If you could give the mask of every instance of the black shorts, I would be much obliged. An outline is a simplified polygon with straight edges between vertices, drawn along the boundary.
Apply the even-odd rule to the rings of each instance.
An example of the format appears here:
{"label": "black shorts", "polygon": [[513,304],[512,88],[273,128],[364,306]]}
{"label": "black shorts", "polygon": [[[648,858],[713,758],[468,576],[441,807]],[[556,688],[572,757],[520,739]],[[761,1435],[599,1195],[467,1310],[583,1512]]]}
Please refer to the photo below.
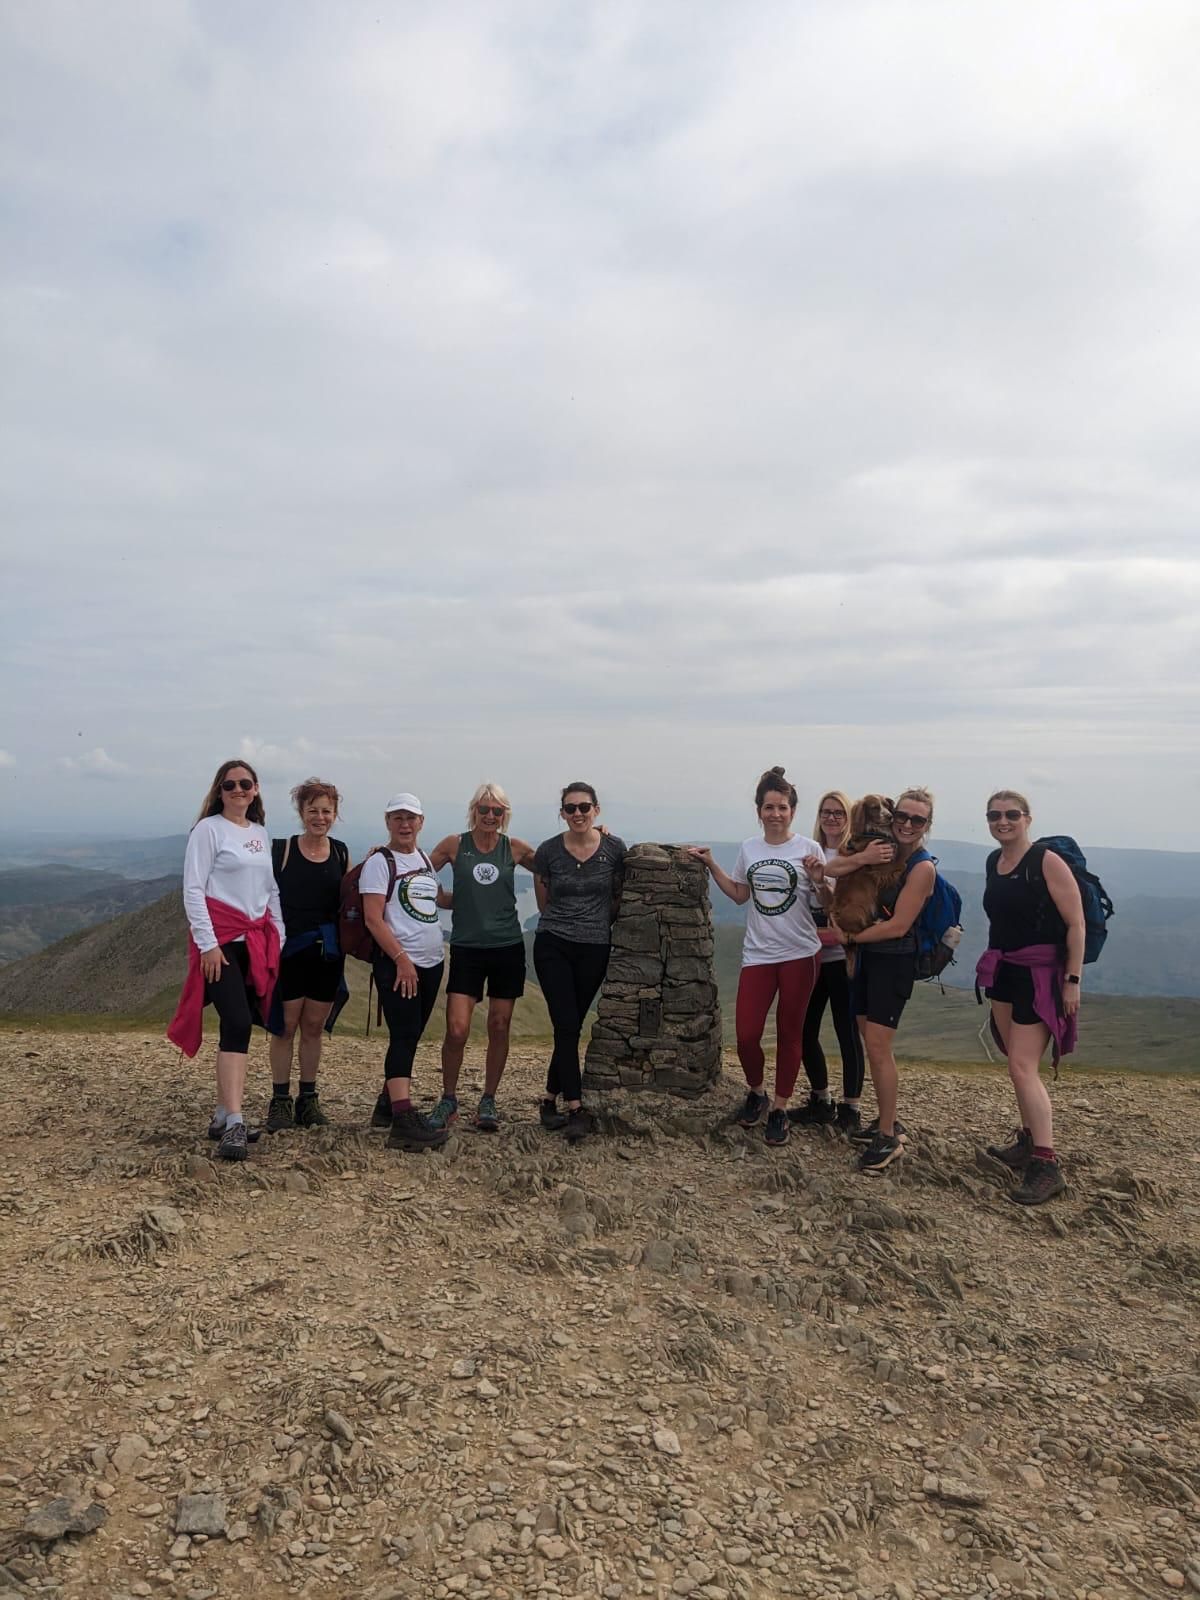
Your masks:
{"label": "black shorts", "polygon": [[854,978],[854,1008],[856,1016],[864,1017],[870,1022],[895,1030],[914,987],[916,972],[916,953],[882,953],[860,946],[856,950],[856,968]]}
{"label": "black shorts", "polygon": [[451,944],[447,993],[467,995],[478,1001],[483,1000],[485,984],[490,999],[515,1000],[523,996],[526,973],[526,954],[524,941],[500,947],[470,947]]}
{"label": "black shorts", "polygon": [[1032,970],[1022,966],[1001,961],[996,970],[994,984],[985,991],[988,999],[1011,1005],[1013,1022],[1019,1025],[1036,1025],[1042,1021],[1034,1008],[1034,983]]}
{"label": "black shorts", "polygon": [[284,1002],[307,999],[320,1003],[331,1003],[335,998],[343,975],[344,957],[326,961],[319,945],[315,945],[281,961],[278,982],[279,998]]}

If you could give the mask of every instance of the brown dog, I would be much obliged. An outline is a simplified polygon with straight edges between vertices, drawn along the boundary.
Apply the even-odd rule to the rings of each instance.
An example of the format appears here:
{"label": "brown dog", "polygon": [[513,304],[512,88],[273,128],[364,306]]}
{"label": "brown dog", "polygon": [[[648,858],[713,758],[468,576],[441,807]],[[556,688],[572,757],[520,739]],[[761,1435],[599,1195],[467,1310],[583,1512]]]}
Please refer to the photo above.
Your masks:
{"label": "brown dog", "polygon": [[[883,891],[898,882],[904,871],[904,861],[893,861],[882,865],[864,866],[836,881],[831,910],[831,920],[846,933],[856,936],[878,919],[879,903]],[[892,832],[893,800],[876,794],[868,794],[851,807],[850,836],[841,853],[847,855],[858,854],[872,842],[896,843]]]}

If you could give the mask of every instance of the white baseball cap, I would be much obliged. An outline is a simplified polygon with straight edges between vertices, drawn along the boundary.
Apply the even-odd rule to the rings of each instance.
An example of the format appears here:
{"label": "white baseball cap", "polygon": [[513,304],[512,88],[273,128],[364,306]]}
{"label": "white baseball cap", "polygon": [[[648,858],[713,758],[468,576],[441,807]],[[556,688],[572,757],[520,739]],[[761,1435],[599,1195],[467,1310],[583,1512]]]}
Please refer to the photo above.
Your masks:
{"label": "white baseball cap", "polygon": [[419,799],[413,794],[409,792],[402,792],[393,796],[388,802],[385,808],[385,815],[400,811],[407,811],[422,816],[424,815],[423,807]]}

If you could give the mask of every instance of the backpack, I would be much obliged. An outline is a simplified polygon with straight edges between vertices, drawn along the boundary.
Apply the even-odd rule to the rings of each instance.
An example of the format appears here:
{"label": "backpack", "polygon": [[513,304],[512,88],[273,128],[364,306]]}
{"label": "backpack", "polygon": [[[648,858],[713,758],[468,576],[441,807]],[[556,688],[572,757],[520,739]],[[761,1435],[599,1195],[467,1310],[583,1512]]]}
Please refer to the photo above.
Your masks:
{"label": "backpack", "polygon": [[397,868],[395,854],[388,846],[378,846],[373,848],[363,860],[343,876],[340,889],[339,942],[342,953],[368,963],[372,962],[379,952],[376,942],[366,926],[360,887],[361,872],[368,859],[378,851],[386,855],[388,867],[388,882],[384,905],[390,900],[399,878],[411,878],[427,871],[436,877],[431,860],[418,849],[424,866],[400,874]]}
{"label": "backpack", "polygon": [[[1094,963],[1099,957],[1107,937],[1107,922],[1115,913],[1113,902],[1097,876],[1088,869],[1086,858],[1077,842],[1070,835],[1040,837],[1031,848],[1039,849],[1038,866],[1044,894],[1042,917],[1059,914],[1045,883],[1043,862],[1045,850],[1051,850],[1068,865],[1080,890],[1085,923],[1083,965]],[[994,872],[1000,853],[997,849],[989,856],[987,866],[988,873]]]}
{"label": "backpack", "polygon": [[[274,875],[278,883],[289,859],[292,844],[297,836],[289,836],[285,838],[272,839],[272,858]],[[347,870],[349,856],[347,846],[339,840],[330,839],[330,844],[334,857],[339,862],[343,876]]]}
{"label": "backpack", "polygon": [[921,980],[932,980],[939,977],[946,967],[956,961],[955,952],[962,934],[961,920],[962,904],[961,896],[953,884],[936,870],[937,858],[922,849],[913,853],[906,866],[906,872],[921,861],[932,861],[935,866],[935,885],[914,926],[917,947],[916,958],[916,977]]}

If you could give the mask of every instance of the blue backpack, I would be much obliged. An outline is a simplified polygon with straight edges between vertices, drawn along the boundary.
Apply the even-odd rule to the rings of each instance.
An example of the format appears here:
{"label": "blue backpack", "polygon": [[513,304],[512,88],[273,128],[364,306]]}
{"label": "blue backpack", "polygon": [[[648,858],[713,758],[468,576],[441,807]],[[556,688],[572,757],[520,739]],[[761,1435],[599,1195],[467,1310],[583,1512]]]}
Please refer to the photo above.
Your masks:
{"label": "blue backpack", "polygon": [[1080,889],[1085,921],[1084,964],[1091,964],[1098,959],[1107,937],[1107,922],[1115,913],[1114,905],[1097,876],[1088,869],[1086,858],[1077,842],[1071,836],[1046,836],[1035,841],[1036,845],[1052,851],[1067,863]]}
{"label": "blue backpack", "polygon": [[935,863],[935,885],[920,914],[914,928],[917,946],[916,977],[922,980],[937,979],[947,966],[954,963],[958,939],[947,942],[944,936],[953,928],[961,935],[962,899],[956,887],[936,870],[937,858],[924,849],[918,849],[907,861],[905,877],[912,866],[927,860]]}

